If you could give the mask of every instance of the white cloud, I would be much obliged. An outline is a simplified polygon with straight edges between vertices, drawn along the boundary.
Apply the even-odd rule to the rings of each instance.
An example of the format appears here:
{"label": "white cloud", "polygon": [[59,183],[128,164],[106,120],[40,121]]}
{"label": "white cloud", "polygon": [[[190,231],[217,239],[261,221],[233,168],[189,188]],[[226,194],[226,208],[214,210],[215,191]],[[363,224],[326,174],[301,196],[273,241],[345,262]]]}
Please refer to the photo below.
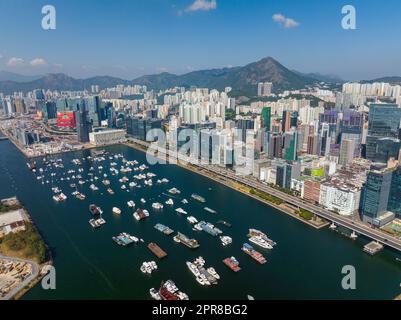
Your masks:
{"label": "white cloud", "polygon": [[22,65],[26,62],[21,58],[15,57],[11,57],[13,58],[10,58],[7,64],[7,66],[13,67]]}
{"label": "white cloud", "polygon": [[185,11],[189,12],[200,11],[204,11],[215,10],[217,7],[217,1],[215,0],[196,0],[188,7],[187,7]]}
{"label": "white cloud", "polygon": [[46,61],[42,58],[36,58],[32,60],[31,59],[30,64],[31,66],[36,67],[46,66],[47,65]]}
{"label": "white cloud", "polygon": [[279,13],[272,15],[272,18],[275,23],[276,22],[281,25],[285,28],[290,28],[299,26],[299,23],[293,19],[291,18],[286,17],[283,15]]}

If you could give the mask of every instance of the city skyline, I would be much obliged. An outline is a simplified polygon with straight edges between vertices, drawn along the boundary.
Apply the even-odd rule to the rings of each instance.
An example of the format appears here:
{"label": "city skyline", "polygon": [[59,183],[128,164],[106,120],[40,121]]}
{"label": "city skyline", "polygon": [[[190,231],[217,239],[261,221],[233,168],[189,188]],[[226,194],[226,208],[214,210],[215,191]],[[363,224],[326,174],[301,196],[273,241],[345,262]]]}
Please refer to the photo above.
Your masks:
{"label": "city skyline", "polygon": [[[401,75],[401,62],[398,54],[400,45],[394,40],[401,27],[396,20],[398,2],[391,1],[381,4],[370,1],[355,1],[357,30],[343,30],[341,26],[343,1],[332,1],[328,4],[312,0],[302,4],[291,1],[277,3],[273,1],[215,1],[197,0],[163,1],[154,0],[145,2],[135,1],[122,1],[117,4],[107,0],[95,6],[90,3],[68,5],[60,1],[53,1],[57,14],[57,30],[44,31],[41,27],[43,2],[37,1],[3,1],[0,7],[0,28],[10,31],[3,35],[3,44],[0,48],[0,69],[26,75],[40,75],[48,73],[64,73],[77,78],[83,78],[98,75],[107,75],[130,79],[143,75],[165,72],[181,74],[196,70],[237,66],[242,66],[267,56],[272,56],[290,69],[306,73],[334,74],[345,80],[359,80]],[[381,39],[379,45],[375,39]]]}

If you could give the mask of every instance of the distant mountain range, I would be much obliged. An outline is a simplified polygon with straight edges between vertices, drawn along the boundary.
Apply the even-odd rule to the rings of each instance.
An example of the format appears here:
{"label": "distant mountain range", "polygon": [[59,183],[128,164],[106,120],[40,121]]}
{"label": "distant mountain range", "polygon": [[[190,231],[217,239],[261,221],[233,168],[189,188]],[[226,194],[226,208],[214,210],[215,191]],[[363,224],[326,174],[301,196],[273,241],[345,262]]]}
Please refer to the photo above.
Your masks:
{"label": "distant mountain range", "polygon": [[[189,87],[192,86],[212,88],[222,90],[228,86],[232,87],[238,95],[253,96],[257,95],[257,84],[260,82],[273,82],[273,91],[278,92],[284,90],[301,89],[322,81],[332,83],[339,83],[344,82],[339,77],[314,73],[306,74],[290,70],[271,57],[267,57],[257,62],[251,63],[242,67],[237,67],[205,70],[195,71],[181,75],[177,75],[165,72],[159,74],[142,76],[133,80],[126,80],[114,77],[106,76],[99,76],[86,79],[76,79],[61,73],[57,74],[48,74],[44,76],[29,77],[6,72],[0,72],[0,92],[7,94],[11,94],[17,91],[22,91],[27,92],[35,89],[66,90],[77,90],[90,89],[91,85],[98,85],[103,89],[109,87],[113,87],[119,84],[129,85],[130,84],[146,85],[149,89],[160,90],[166,89],[177,86]],[[401,81],[401,77],[391,77],[390,79]]]}
{"label": "distant mountain range", "polygon": [[378,82],[382,82],[389,83],[395,85],[401,85],[401,77],[399,76],[390,76],[388,77],[384,77],[371,80],[365,81],[363,81],[369,83]]}
{"label": "distant mountain range", "polygon": [[27,82],[35,80],[40,78],[44,76],[40,75],[34,76],[27,76],[14,73],[5,71],[0,71],[0,81],[8,81],[23,82]]}

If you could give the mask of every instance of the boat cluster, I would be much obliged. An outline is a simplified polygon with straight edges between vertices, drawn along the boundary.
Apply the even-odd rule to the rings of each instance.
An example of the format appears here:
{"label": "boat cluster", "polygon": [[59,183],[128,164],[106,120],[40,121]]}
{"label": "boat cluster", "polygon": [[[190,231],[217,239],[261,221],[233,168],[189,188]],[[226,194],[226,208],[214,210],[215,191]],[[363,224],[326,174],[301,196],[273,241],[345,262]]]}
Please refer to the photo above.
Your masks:
{"label": "boat cluster", "polygon": [[151,261],[149,262],[143,262],[140,268],[140,271],[145,274],[152,274],[152,272],[157,270],[158,268],[158,267],[155,261]]}
{"label": "boat cluster", "polygon": [[208,285],[217,284],[217,280],[221,279],[219,275],[213,267],[205,268],[205,260],[201,256],[197,258],[192,262],[187,261],[186,263],[189,269],[195,277],[197,282],[202,285]]}
{"label": "boat cluster", "polygon": [[[54,201],[60,202],[66,201],[67,197],[56,183],[62,181],[69,181],[69,185],[73,190],[72,195],[79,200],[83,200],[87,198],[83,192],[84,187],[88,189],[103,195],[101,188],[113,196],[112,185],[118,181],[120,189],[129,192],[134,192],[133,188],[151,187],[169,183],[169,179],[161,178],[154,180],[156,174],[145,171],[149,168],[145,164],[140,165],[137,160],[127,161],[122,154],[106,154],[84,157],[80,159],[73,159],[72,162],[76,167],[61,174],[59,169],[63,167],[61,159],[53,160],[44,160],[44,168],[34,168],[38,180],[43,184],[51,182]],[[233,240],[230,236],[224,234],[215,224],[223,224],[226,228],[232,225],[226,221],[220,220],[214,224],[195,217],[188,213],[188,200],[181,196],[181,191],[175,187],[170,187],[158,197],[167,196],[162,200],[148,199],[142,198],[138,199],[138,203],[142,208],[138,208],[137,204],[132,200],[127,201],[127,205],[135,219],[140,221],[149,217],[149,211],[143,208],[149,200],[154,211],[162,211],[167,205],[171,211],[185,216],[193,231],[202,231],[219,238],[222,246],[229,246]],[[244,243],[241,250],[260,263],[265,263],[266,261],[262,254],[255,250],[252,245],[265,249],[272,249],[276,243],[270,239],[261,231],[254,229],[249,229],[248,242],[253,244]],[[191,262],[187,261],[187,266],[199,284],[205,286],[216,284],[221,277],[213,267],[205,268],[205,261],[201,256]],[[179,290],[173,281],[169,280],[162,283],[159,289],[150,288],[150,293],[153,298],[160,300],[185,300],[189,297]],[[106,224],[102,209],[93,203],[89,207],[92,217],[88,222],[95,230]],[[111,238],[120,246],[126,247],[144,241],[126,232],[123,232]],[[200,246],[197,240],[178,232],[173,238],[175,242],[182,244],[191,249],[195,249]],[[189,196],[208,213],[217,214],[215,210],[205,206],[206,198],[194,193]],[[140,271],[146,274],[152,274],[158,267],[154,261],[141,263]],[[238,260],[233,256],[222,261],[233,271],[241,270]],[[167,236],[175,232],[170,228],[158,223],[153,227]],[[83,162],[92,161],[92,165],[85,176]],[[114,205],[111,212],[116,215],[121,215],[123,210]],[[100,164],[109,159],[109,171]],[[105,187],[99,188],[102,183]],[[52,166],[58,170],[51,169]]]}

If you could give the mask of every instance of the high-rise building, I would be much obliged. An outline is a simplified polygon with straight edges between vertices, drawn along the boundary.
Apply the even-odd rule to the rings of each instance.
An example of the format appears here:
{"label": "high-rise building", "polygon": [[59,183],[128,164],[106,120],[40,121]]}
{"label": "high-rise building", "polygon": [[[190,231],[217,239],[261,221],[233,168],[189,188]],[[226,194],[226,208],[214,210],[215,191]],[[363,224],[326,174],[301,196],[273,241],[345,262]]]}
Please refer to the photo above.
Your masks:
{"label": "high-rise building", "polygon": [[282,135],[279,133],[276,134],[274,133],[270,135],[269,144],[269,155],[268,153],[269,158],[282,158],[282,154],[283,150],[282,145],[283,142]]}
{"label": "high-rise building", "polygon": [[272,93],[273,84],[270,82],[261,82],[259,83],[258,84],[258,96],[270,96]]}
{"label": "high-rise building", "polygon": [[307,154],[313,155],[317,155],[318,154],[319,140],[318,136],[315,134],[310,134],[307,139]]}
{"label": "high-rise building", "polygon": [[24,100],[21,98],[16,98],[15,100],[14,98],[15,113],[18,114],[22,114],[26,112],[26,108]]}
{"label": "high-rise building", "polygon": [[88,121],[87,117],[88,113],[85,106],[85,102],[83,101],[82,100],[79,106],[79,111],[76,111],[75,114],[77,129],[78,142],[85,143],[89,142],[90,123]]}
{"label": "high-rise building", "polygon": [[[383,159],[377,159],[378,141],[382,138],[392,138],[399,139],[399,133],[401,117],[401,108],[396,104],[371,104],[369,108],[369,118],[368,133],[366,141],[366,155],[367,159],[374,161],[383,160]],[[388,159],[384,159],[385,161],[386,163]]]}
{"label": "high-rise building", "polygon": [[149,135],[150,130],[155,129],[162,129],[162,121],[159,119],[154,119],[135,117],[127,117],[126,122],[127,134],[135,138],[144,141],[146,141],[148,137],[148,141],[152,141],[153,137]]}
{"label": "high-rise building", "polygon": [[328,123],[322,123],[321,126],[320,134],[319,139],[319,144],[320,150],[319,155],[322,156],[328,156],[330,152],[331,139],[330,138],[330,127]]}
{"label": "high-rise building", "polygon": [[392,172],[392,177],[390,191],[388,203],[388,210],[392,212],[399,218],[401,218],[401,166],[399,166]]}
{"label": "high-rise building", "polygon": [[96,127],[100,125],[100,118],[99,116],[101,104],[101,100],[99,96],[98,97],[97,95],[86,98],[85,99],[86,110],[88,111],[88,120],[91,124],[91,125]]}
{"label": "high-rise building", "polygon": [[284,146],[283,151],[284,155],[284,159],[290,161],[295,161],[297,158],[297,145],[298,141],[297,136],[297,131],[293,130],[295,131],[290,131],[285,133],[284,136]]}
{"label": "high-rise building", "polygon": [[264,107],[262,110],[262,127],[266,129],[267,132],[270,132],[271,130],[271,107]]}
{"label": "high-rise building", "polygon": [[46,120],[55,119],[57,116],[57,108],[56,103],[52,101],[47,101],[43,106],[43,108],[44,116]]}
{"label": "high-rise building", "polygon": [[343,166],[345,166],[351,163],[354,157],[354,155],[355,141],[351,139],[343,139],[341,143],[339,160],[339,164]]}
{"label": "high-rise building", "polygon": [[241,118],[243,119],[239,119],[237,123],[237,128],[241,130],[242,134],[241,136],[243,142],[246,142],[247,131],[249,130],[253,130],[255,126],[255,123],[253,119],[249,118]]}
{"label": "high-rise building", "polygon": [[291,112],[289,111],[283,111],[282,122],[282,132],[288,132],[291,127]]}
{"label": "high-rise building", "polygon": [[373,224],[375,219],[380,218],[380,216],[387,212],[388,203],[391,186],[392,176],[392,170],[387,169],[382,167],[373,167],[368,173],[366,182],[362,190],[361,203],[361,210],[363,221]]}

